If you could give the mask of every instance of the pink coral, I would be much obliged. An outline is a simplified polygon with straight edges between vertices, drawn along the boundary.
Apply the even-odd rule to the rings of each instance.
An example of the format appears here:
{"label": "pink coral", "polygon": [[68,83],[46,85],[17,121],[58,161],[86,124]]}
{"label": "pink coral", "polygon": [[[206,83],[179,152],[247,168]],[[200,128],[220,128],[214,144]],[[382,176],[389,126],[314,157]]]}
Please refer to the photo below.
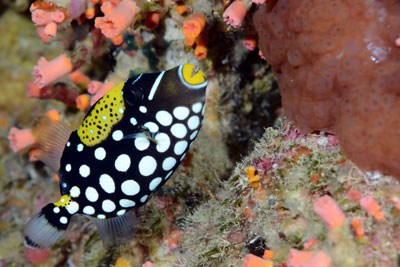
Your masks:
{"label": "pink coral", "polygon": [[244,19],[246,15],[247,11],[246,7],[242,1],[240,0],[236,0],[228,6],[229,7],[225,10],[223,14],[223,18],[226,24],[235,28],[240,26]]}
{"label": "pink coral", "polygon": [[41,88],[59,79],[68,74],[72,71],[72,64],[68,58],[65,54],[61,54],[61,55],[54,59],[50,61],[48,61],[43,57],[40,58],[37,64],[34,68],[32,74],[34,77],[34,83],[38,85]]}
{"label": "pink coral", "polygon": [[142,263],[142,267],[154,267],[153,263],[150,261],[145,262],[143,265]]}
{"label": "pink coral", "polygon": [[9,132],[8,136],[9,144],[10,142],[10,147],[14,152],[18,152],[22,150],[35,144],[36,140],[32,132],[32,129],[19,129],[15,127],[12,127]]}
{"label": "pink coral", "polygon": [[44,262],[48,259],[50,255],[50,252],[47,248],[46,250],[34,249],[26,247],[25,246],[24,257],[28,262],[29,262],[33,264],[39,264]]}
{"label": "pink coral", "polygon": [[246,36],[244,40],[243,39],[243,44],[248,50],[253,51],[257,46],[257,41],[255,37],[253,36]]}
{"label": "pink coral", "polygon": [[47,24],[44,28],[44,34],[47,36],[51,37],[55,37],[57,32],[57,24],[55,22],[51,22]]}
{"label": "pink coral", "polygon": [[247,254],[244,259],[242,265],[242,267],[271,267],[273,266],[272,261],[261,258],[256,256],[252,254]]}
{"label": "pink coral", "polygon": [[46,35],[44,29],[46,28],[43,26],[38,26],[40,27],[36,27],[38,28],[36,29],[39,36],[42,40],[43,43],[47,43],[50,40],[51,36]]}
{"label": "pink coral", "polygon": [[112,38],[116,37],[121,34],[132,24],[135,17],[136,11],[136,6],[135,2],[128,0],[122,0],[117,7],[113,8],[110,2],[105,2],[102,6],[102,10],[105,16],[103,17],[97,17],[95,20],[95,27],[101,29],[101,32],[108,38]]}
{"label": "pink coral", "polygon": [[377,170],[394,175],[400,179],[400,152],[398,148],[400,144],[400,99],[398,95],[400,80],[400,49],[394,44],[400,29],[400,11],[397,0],[345,1],[302,1],[277,0],[261,5],[254,15],[253,20],[259,36],[259,46],[268,63],[272,65],[273,70],[277,75],[283,106],[286,114],[302,131],[309,132],[316,130],[324,130],[335,134],[340,142],[341,147],[350,159],[365,170]]}
{"label": "pink coral", "polygon": [[111,89],[114,87],[114,84],[109,82],[107,82],[102,85],[102,86],[95,94],[91,99],[90,102],[90,106],[92,106],[102,97]]}
{"label": "pink coral", "polygon": [[373,216],[378,220],[380,220],[384,218],[384,215],[382,211],[381,212],[381,208],[379,205],[372,196],[368,195],[360,199],[360,204],[363,209],[367,211],[368,215]]}
{"label": "pink coral", "polygon": [[325,195],[317,200],[314,204],[314,210],[323,220],[327,225],[329,229],[332,229],[343,226],[344,222],[345,222],[346,218],[343,212],[333,198],[327,195]]}
{"label": "pink coral", "polygon": [[43,26],[53,21],[51,12],[46,11],[39,9],[35,9],[37,10],[32,11],[31,16],[32,20],[36,26]]}
{"label": "pink coral", "polygon": [[91,94],[96,94],[96,93],[103,85],[103,83],[99,81],[97,81],[93,80],[89,82],[88,87],[88,92]]}
{"label": "pink coral", "polygon": [[290,249],[290,251],[287,262],[287,266],[290,267],[329,267],[331,262],[329,256],[325,253],[321,251],[301,251],[294,249]]}
{"label": "pink coral", "polygon": [[49,37],[53,37],[56,35],[57,31],[57,24],[62,22],[65,20],[65,16],[64,12],[60,11],[50,11],[39,9],[35,9],[33,10],[32,11],[32,20],[35,24],[37,26],[41,26],[39,31],[38,29],[38,33],[40,37],[41,37],[44,43],[46,43]]}

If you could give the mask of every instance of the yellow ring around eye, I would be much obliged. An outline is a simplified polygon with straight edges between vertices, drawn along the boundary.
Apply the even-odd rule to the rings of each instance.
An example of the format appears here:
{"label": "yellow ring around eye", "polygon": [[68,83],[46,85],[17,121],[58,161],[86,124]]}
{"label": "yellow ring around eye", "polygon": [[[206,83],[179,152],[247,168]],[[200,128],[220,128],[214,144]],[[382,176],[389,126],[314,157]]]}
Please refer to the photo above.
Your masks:
{"label": "yellow ring around eye", "polygon": [[58,202],[53,203],[55,206],[60,207],[58,206],[66,207],[69,203],[71,201],[71,197],[68,195],[65,195],[61,196],[61,197]]}
{"label": "yellow ring around eye", "polygon": [[195,72],[195,65],[191,64],[184,64],[182,70],[182,75],[184,79],[188,84],[193,85],[201,84],[205,82],[206,82],[206,80],[204,72],[200,69]]}

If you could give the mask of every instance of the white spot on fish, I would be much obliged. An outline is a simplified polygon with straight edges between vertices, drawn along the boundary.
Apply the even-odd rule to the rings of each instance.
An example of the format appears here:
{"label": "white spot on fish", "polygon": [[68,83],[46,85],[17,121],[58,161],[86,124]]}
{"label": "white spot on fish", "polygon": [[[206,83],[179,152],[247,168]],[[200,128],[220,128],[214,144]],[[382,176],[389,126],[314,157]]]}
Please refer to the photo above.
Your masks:
{"label": "white spot on fish", "polygon": [[190,140],[191,140],[195,139],[198,133],[198,130],[194,131],[190,136]]}
{"label": "white spot on fish", "polygon": [[94,208],[91,206],[85,206],[83,210],[83,214],[84,213],[88,215],[93,215],[95,212]]}
{"label": "white spot on fish", "polygon": [[163,110],[156,112],[156,119],[160,124],[164,126],[168,126],[172,123],[173,119],[171,114],[168,112]]}
{"label": "white spot on fish", "polygon": [[113,132],[112,137],[115,141],[119,141],[122,140],[123,136],[123,134],[121,130],[117,130]]}
{"label": "white spot on fish", "polygon": [[73,197],[79,197],[80,193],[80,188],[77,186],[73,186],[70,190],[70,196]]}
{"label": "white spot on fish", "polygon": [[189,114],[190,113],[189,108],[182,106],[178,106],[180,107],[176,107],[173,111],[173,115],[179,120],[183,120],[187,118]]}
{"label": "white spot on fish", "polygon": [[109,212],[107,213],[114,211],[116,207],[113,201],[112,201],[108,199],[107,199],[102,202],[102,208],[104,212]]}
{"label": "white spot on fish", "polygon": [[148,200],[148,195],[144,195],[140,200],[142,203],[146,202],[147,198]]}
{"label": "white spot on fish", "polygon": [[192,111],[196,113],[200,112],[202,108],[202,103],[200,102],[198,102],[192,105]]}
{"label": "white spot on fish", "polygon": [[149,138],[143,137],[139,137],[135,139],[134,143],[137,150],[141,151],[145,150],[149,147],[150,143],[151,142],[147,139]]}
{"label": "white spot on fish", "polygon": [[85,195],[87,199],[91,202],[94,202],[98,200],[99,195],[96,189],[92,187],[87,187],[85,191]]}
{"label": "white spot on fish", "polygon": [[150,130],[150,132],[156,133],[159,129],[158,125],[153,122],[148,122],[143,125]]}
{"label": "white spot on fish", "polygon": [[168,135],[164,133],[160,133],[156,135],[155,140],[157,141],[157,145],[156,147],[157,151],[161,153],[165,152],[169,148],[170,144],[170,139]]}
{"label": "white spot on fish", "polygon": [[157,164],[156,160],[151,156],[144,156],[140,161],[138,166],[140,174],[144,176],[148,176],[154,173],[155,169],[156,171]]}
{"label": "white spot on fish", "polygon": [[172,169],[175,165],[176,163],[176,159],[172,157],[169,157],[167,158],[163,161],[162,166],[163,170],[168,171]]}
{"label": "white spot on fish", "polygon": [[145,113],[147,112],[147,108],[144,106],[140,106],[139,109],[140,112]]}
{"label": "white spot on fish", "polygon": [[188,127],[192,130],[197,129],[200,124],[200,120],[198,116],[192,116],[188,121]]}
{"label": "white spot on fish", "polygon": [[121,189],[124,194],[129,196],[133,196],[139,193],[140,189],[140,186],[136,181],[132,180],[126,180],[128,181],[124,181],[121,185]]}
{"label": "white spot on fish", "polygon": [[180,155],[185,151],[188,146],[188,145],[187,141],[180,141],[176,143],[174,147],[174,152],[176,155]]}
{"label": "white spot on fish", "polygon": [[84,164],[82,165],[81,165],[79,169],[79,173],[81,176],[85,178],[89,176],[90,174],[90,170],[89,166],[88,166]]}
{"label": "white spot on fish", "polygon": [[84,146],[82,145],[84,144],[78,144],[77,147],[77,151],[79,152],[83,151]]}
{"label": "white spot on fish", "polygon": [[79,209],[79,204],[75,201],[71,201],[66,208],[67,210],[71,215],[76,213]]}
{"label": "white spot on fish", "polygon": [[96,159],[99,160],[103,160],[106,156],[106,152],[104,148],[103,147],[100,147],[96,148],[96,149],[94,153]]}
{"label": "white spot on fish", "polygon": [[128,199],[121,199],[119,202],[120,206],[126,208],[132,207],[136,205],[137,204],[133,201]]}
{"label": "white spot on fish", "polygon": [[178,138],[182,138],[186,136],[187,132],[187,130],[184,124],[180,123],[175,123],[177,124],[172,125],[171,130],[171,132],[174,136]]}
{"label": "white spot on fish", "polygon": [[126,154],[121,154],[115,161],[115,167],[118,171],[123,172],[127,171],[129,168],[131,164],[131,162],[130,157]]}
{"label": "white spot on fish", "polygon": [[113,178],[107,174],[102,174],[99,179],[99,181],[100,185],[104,191],[110,194],[115,192],[115,184]]}
{"label": "white spot on fish", "polygon": [[125,214],[126,212],[126,211],[124,208],[123,210],[119,210],[117,213],[117,216],[121,216]]}
{"label": "white spot on fish", "polygon": [[61,222],[59,223],[66,224],[68,223],[68,221],[67,217],[63,216],[61,217],[60,217],[59,221]]}
{"label": "white spot on fish", "polygon": [[66,164],[65,169],[67,172],[70,172],[72,168],[71,165],[72,164]]}
{"label": "white spot on fish", "polygon": [[158,177],[154,179],[150,182],[149,187],[149,189],[152,191],[161,183],[162,179],[161,177]]}

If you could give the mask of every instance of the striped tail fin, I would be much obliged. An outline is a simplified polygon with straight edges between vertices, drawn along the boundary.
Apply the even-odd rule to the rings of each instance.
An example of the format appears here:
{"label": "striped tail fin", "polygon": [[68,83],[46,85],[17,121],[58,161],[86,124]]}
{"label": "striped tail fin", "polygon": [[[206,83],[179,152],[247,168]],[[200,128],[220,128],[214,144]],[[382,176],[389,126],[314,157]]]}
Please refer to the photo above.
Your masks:
{"label": "striped tail fin", "polygon": [[46,206],[38,213],[32,217],[26,226],[24,232],[24,244],[28,247],[42,249],[48,248],[58,241],[63,235],[68,226],[69,223],[72,216],[65,207],[55,205],[58,203],[51,203]]}

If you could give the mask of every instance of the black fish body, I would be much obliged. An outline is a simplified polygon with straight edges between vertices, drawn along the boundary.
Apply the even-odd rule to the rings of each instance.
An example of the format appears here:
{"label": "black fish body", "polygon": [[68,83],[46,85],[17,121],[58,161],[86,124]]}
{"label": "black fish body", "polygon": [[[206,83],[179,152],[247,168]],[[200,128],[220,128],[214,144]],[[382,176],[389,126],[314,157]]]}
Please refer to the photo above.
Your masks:
{"label": "black fish body", "polygon": [[132,237],[135,216],[130,210],[141,206],[147,202],[155,191],[167,181],[179,165],[200,129],[205,107],[205,91],[207,83],[204,73],[191,64],[184,64],[176,68],[158,73],[142,74],[131,78],[113,88],[92,107],[77,130],[68,135],[65,130],[60,136],[69,137],[58,153],[52,152],[62,158],[56,162],[45,150],[43,160],[59,172],[61,197],[58,202],[49,204],[29,222],[24,232],[26,244],[33,247],[44,248],[49,247],[58,240],[66,229],[72,216],[78,214],[90,217],[95,223],[105,244],[113,244],[123,237]]}

